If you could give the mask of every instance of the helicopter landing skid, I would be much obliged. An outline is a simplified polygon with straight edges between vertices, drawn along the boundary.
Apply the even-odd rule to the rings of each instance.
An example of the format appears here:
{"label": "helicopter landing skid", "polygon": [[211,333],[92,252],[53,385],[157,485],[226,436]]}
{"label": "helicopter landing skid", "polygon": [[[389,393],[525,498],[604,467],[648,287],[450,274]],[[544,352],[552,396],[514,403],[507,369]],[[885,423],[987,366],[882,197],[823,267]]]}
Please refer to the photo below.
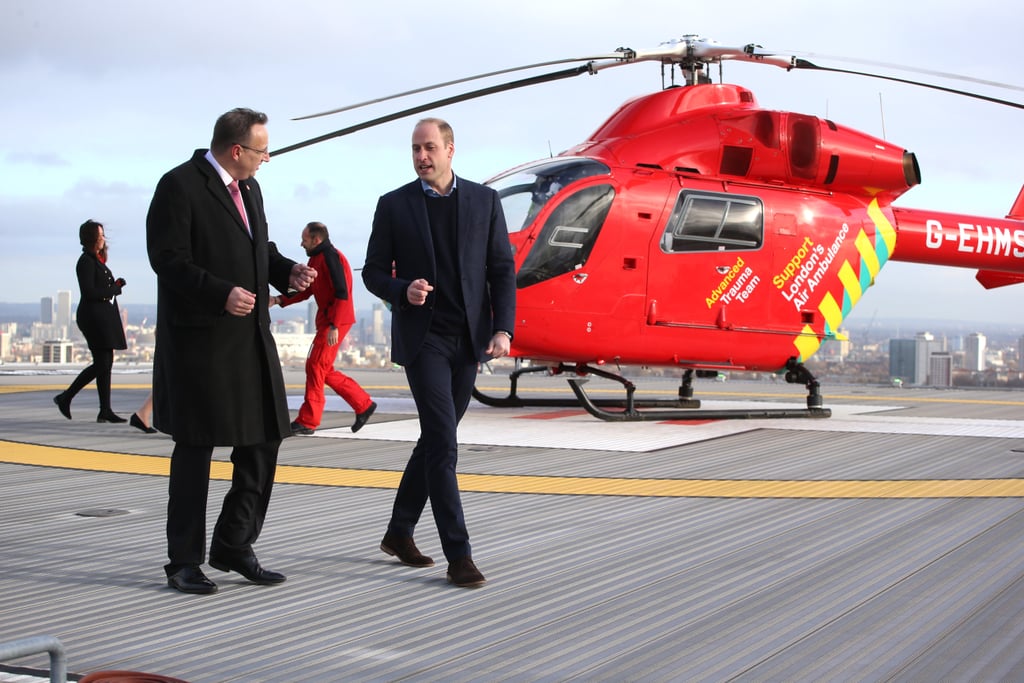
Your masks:
{"label": "helicopter landing skid", "polygon": [[[794,358],[787,362],[785,380],[790,383],[804,383],[808,390],[807,409],[738,409],[716,410],[699,409],[700,401],[692,398],[693,369],[686,370],[682,378],[678,399],[638,400],[634,399],[635,385],[620,375],[587,365],[569,366],[562,364],[553,370],[543,366],[517,369],[510,376],[510,394],[504,398],[489,397],[475,388],[472,395],[483,404],[495,407],[582,407],[593,416],[606,421],[645,421],[805,418],[826,418],[831,416],[831,409],[823,408],[819,384],[807,369]],[[588,381],[586,377],[575,377],[567,380],[577,400],[535,398],[526,400],[517,394],[517,381],[522,374],[541,371],[556,374],[570,369],[578,375],[592,374],[619,382],[627,392],[625,400],[591,399],[582,386]]]}
{"label": "helicopter landing skid", "polygon": [[[807,409],[764,409],[692,410],[638,410],[633,398],[634,385],[623,377],[605,372],[593,373],[621,382],[625,387],[627,394],[625,409],[619,411],[611,411],[600,408],[586,393],[583,388],[587,378],[573,378],[568,381],[580,404],[592,415],[606,421],[648,421],[749,419],[810,418],[826,418],[831,416],[831,409],[823,408],[819,384],[810,372],[793,357],[786,364],[787,371],[785,377],[788,383],[804,383],[808,390]],[[693,370],[688,369],[684,373],[679,391],[681,399],[692,395]],[[583,365],[582,370],[594,370]]]}
{"label": "helicopter landing skid", "polygon": [[491,407],[512,408],[535,407],[566,407],[579,408],[582,402],[577,399],[567,398],[525,398],[518,394],[518,379],[522,374],[541,372],[553,375],[568,372],[588,374],[594,374],[626,384],[627,399],[587,399],[595,406],[624,409],[648,408],[691,409],[699,408],[700,401],[692,398],[692,388],[688,396],[684,396],[682,386],[679,399],[652,399],[636,400],[632,399],[633,385],[619,375],[588,366],[575,366],[560,364],[554,367],[544,366],[534,366],[516,369],[509,375],[510,389],[508,396],[499,398],[485,394],[474,386],[473,397],[481,403]]}

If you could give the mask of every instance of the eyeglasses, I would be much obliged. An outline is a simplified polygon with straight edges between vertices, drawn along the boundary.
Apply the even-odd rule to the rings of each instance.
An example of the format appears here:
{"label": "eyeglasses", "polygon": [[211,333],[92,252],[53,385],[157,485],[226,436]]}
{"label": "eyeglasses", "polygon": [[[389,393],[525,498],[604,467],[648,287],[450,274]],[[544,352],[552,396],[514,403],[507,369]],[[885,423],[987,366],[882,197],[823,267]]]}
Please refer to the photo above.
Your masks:
{"label": "eyeglasses", "polygon": [[259,149],[254,148],[240,143],[235,143],[239,146],[245,149],[255,153],[262,157],[265,156],[269,156],[269,148]]}

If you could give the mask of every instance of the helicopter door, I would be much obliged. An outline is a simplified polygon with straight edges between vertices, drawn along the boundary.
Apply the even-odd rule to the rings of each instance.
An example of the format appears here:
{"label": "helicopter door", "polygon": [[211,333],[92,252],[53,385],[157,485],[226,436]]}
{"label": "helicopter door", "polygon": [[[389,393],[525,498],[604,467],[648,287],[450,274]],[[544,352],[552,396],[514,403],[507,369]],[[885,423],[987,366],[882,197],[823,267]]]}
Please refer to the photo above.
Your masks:
{"label": "helicopter door", "polygon": [[764,207],[759,197],[683,188],[678,194],[673,209],[657,242],[652,243],[646,309],[648,325],[670,327],[722,328],[739,324],[754,325],[757,320],[757,295],[762,288],[756,260],[764,241]]}

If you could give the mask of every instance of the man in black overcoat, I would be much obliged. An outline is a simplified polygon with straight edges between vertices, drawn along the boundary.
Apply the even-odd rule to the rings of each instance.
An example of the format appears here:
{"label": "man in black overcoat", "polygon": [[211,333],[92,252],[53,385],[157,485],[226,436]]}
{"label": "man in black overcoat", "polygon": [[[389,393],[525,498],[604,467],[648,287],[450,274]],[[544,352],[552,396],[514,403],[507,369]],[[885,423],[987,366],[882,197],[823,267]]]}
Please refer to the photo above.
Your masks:
{"label": "man in black overcoat", "polygon": [[158,310],[153,383],[155,428],[172,436],[175,443],[171,458],[167,528],[169,562],[165,567],[169,585],[186,593],[214,593],[218,587],[199,569],[205,558],[206,509],[212,451],[217,446],[231,446],[232,482],[215,527],[209,553],[210,565],[223,571],[235,571],[259,585],[281,583],[286,576],[263,568],[251,548],[262,528],[271,493],[280,441],[292,433],[281,366],[270,328],[268,283],[281,292],[306,289],[316,272],[281,255],[268,239],[268,227],[260,188],[253,176],[268,156],[267,115],[247,109],[234,109],[216,120],[210,150],[197,150],[188,161],[165,174],[158,183],[147,215],[147,244],[150,263],[158,278]]}

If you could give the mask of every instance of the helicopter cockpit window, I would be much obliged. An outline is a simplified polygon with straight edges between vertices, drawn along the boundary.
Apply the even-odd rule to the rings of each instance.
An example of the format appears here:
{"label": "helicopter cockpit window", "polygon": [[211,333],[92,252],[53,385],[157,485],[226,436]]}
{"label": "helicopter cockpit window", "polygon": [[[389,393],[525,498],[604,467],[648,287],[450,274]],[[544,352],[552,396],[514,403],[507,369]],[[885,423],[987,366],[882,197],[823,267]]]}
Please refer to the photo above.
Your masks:
{"label": "helicopter cockpit window", "polygon": [[666,253],[707,251],[750,250],[759,248],[763,240],[763,206],[758,198],[732,195],[700,193],[684,191],[680,194],[672,213],[662,239],[662,248]]}
{"label": "helicopter cockpit window", "polygon": [[561,157],[540,162],[491,179],[486,184],[498,191],[509,232],[517,232],[529,226],[547,203],[560,191],[575,181],[591,176],[610,174],[610,169],[604,164],[590,159],[577,157]]}
{"label": "helicopter cockpit window", "polygon": [[517,274],[517,288],[524,288],[583,267],[591,252],[614,199],[615,191],[610,185],[598,185],[584,188],[564,199],[550,214]]}

